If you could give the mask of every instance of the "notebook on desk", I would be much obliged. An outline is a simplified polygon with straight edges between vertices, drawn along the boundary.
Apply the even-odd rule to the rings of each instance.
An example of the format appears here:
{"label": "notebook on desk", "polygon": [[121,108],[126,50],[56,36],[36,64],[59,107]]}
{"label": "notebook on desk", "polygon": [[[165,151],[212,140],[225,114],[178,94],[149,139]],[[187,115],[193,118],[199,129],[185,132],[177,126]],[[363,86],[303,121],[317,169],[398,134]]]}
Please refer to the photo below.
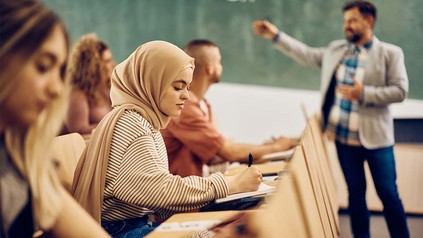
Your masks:
{"label": "notebook on desk", "polygon": [[263,195],[273,192],[275,189],[275,187],[267,185],[263,183],[261,183],[257,191],[240,193],[230,195],[224,198],[217,199],[216,198],[215,203],[221,203],[235,200],[245,198],[254,196]]}

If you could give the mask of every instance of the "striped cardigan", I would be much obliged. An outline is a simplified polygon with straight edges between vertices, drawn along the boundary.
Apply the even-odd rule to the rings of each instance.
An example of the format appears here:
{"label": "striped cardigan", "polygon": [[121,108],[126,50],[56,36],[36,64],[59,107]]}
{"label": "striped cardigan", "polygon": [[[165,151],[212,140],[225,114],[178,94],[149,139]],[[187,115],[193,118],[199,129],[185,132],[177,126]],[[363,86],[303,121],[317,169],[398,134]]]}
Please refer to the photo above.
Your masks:
{"label": "striped cardigan", "polygon": [[200,208],[215,199],[228,196],[228,187],[222,174],[216,173],[206,178],[191,176],[184,178],[170,174],[166,149],[160,132],[156,130],[136,111],[127,110],[121,117],[114,128],[106,175],[104,194],[104,202],[102,210],[102,221],[112,221],[133,218],[155,213],[164,219],[174,213],[188,211]]}

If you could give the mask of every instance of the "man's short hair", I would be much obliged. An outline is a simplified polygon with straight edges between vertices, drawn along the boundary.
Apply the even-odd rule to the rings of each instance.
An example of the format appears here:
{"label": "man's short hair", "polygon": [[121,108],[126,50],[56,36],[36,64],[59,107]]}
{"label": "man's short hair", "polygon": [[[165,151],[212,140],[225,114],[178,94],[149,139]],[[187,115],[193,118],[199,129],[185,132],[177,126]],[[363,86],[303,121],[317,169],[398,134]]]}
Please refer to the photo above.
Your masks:
{"label": "man's short hair", "polygon": [[188,52],[197,47],[206,46],[210,46],[219,47],[215,43],[209,40],[203,39],[196,39],[189,42],[185,45],[184,50],[186,52]]}
{"label": "man's short hair", "polygon": [[348,2],[344,5],[343,10],[343,12],[354,8],[358,8],[358,9],[363,16],[365,17],[372,16],[376,21],[377,15],[377,10],[374,4],[368,1],[360,0],[354,0],[349,2]]}

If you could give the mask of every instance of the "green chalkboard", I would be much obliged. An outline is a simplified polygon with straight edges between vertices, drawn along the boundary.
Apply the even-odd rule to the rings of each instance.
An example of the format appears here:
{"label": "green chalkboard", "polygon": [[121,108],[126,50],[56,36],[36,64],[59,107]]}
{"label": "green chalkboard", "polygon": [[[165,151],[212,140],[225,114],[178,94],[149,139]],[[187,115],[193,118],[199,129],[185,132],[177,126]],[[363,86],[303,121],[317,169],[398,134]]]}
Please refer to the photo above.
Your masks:
{"label": "green chalkboard", "polygon": [[[188,41],[195,38],[206,38],[214,41],[221,47],[224,70],[222,81],[229,82],[315,90],[319,90],[319,70],[307,68],[298,64],[275,50],[271,43],[254,35],[250,27],[252,20],[268,18],[282,30],[296,38],[312,46],[324,46],[332,40],[343,38],[341,9],[345,1],[337,0],[120,0],[44,0],[46,4],[52,7],[63,18],[69,29],[73,42],[87,32],[96,32],[99,37],[108,43],[117,62],[124,60],[137,46],[147,41],[159,39],[171,42],[181,47]],[[398,45],[404,50],[410,83],[409,98],[423,99],[423,17],[423,0],[374,0],[379,12],[375,32],[379,39]]]}

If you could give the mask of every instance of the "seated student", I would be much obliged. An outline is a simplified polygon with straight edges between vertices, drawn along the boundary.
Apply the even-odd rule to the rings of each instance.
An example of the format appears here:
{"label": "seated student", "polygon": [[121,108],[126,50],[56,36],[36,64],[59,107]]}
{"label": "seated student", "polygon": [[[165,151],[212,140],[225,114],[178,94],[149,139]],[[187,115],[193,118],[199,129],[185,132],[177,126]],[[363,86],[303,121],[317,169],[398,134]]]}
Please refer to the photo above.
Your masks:
{"label": "seated student", "polygon": [[66,97],[63,79],[63,74],[68,52],[68,41],[66,29],[63,24],[53,12],[39,1],[33,0],[0,0],[0,119],[0,237],[32,237],[35,229],[42,229],[50,237],[108,237],[107,233],[92,219],[60,185],[52,160],[49,156],[50,144],[62,125],[62,116]]}
{"label": "seated student", "polygon": [[216,173],[206,178],[194,176],[183,178],[173,175],[169,172],[166,148],[159,130],[166,127],[171,116],[178,116],[189,97],[188,92],[192,79],[194,60],[175,45],[162,41],[151,41],[140,46],[127,59],[115,67],[111,79],[111,98],[114,109],[102,120],[94,131],[86,150],[80,158],[75,174],[73,186],[73,195],[90,213],[93,217],[101,222],[103,227],[114,237],[142,237],[152,230],[156,225],[149,220],[149,215],[153,213],[164,219],[174,213],[197,209],[218,198],[225,197],[229,194],[257,190],[261,180],[261,175],[256,167],[250,167],[241,173],[231,177]]}
{"label": "seated student", "polygon": [[190,99],[185,103],[184,108],[179,117],[173,117],[166,129],[162,130],[162,134],[167,148],[171,173],[184,177],[194,175],[202,176],[203,164],[211,164],[224,161],[246,161],[249,151],[257,158],[265,154],[285,150],[293,146],[293,142],[287,138],[282,137],[270,143],[257,145],[237,143],[225,139],[214,124],[213,118],[210,106],[204,96],[211,85],[220,81],[222,73],[221,56],[218,46],[209,40],[194,40],[185,45],[185,52],[195,59],[196,66],[193,77],[193,81],[190,90]]}
{"label": "seated student", "polygon": [[108,47],[103,41],[99,40],[95,34],[91,34],[83,35],[75,45],[71,53],[66,76],[71,83],[72,87],[66,120],[66,126],[69,133],[76,132],[82,134],[90,134],[104,116],[111,111],[110,88],[110,77],[115,65],[112,55]]}

